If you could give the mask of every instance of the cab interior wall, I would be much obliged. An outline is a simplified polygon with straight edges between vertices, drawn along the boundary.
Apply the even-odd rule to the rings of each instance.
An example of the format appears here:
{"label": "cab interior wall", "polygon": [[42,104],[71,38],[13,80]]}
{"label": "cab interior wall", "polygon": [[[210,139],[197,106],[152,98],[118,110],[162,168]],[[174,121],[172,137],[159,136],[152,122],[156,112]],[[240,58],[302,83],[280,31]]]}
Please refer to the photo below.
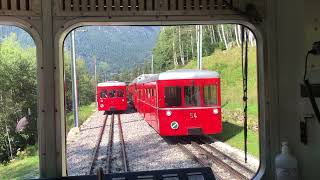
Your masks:
{"label": "cab interior wall", "polygon": [[[316,7],[320,6],[319,1],[277,1],[278,11],[276,28],[278,32],[276,38],[278,39],[275,45],[278,49],[277,60],[278,58],[279,94],[279,111],[278,115],[279,129],[279,141],[288,140],[292,153],[298,158],[299,174],[301,179],[318,179],[320,175],[314,168],[315,164],[320,161],[320,157],[318,153],[320,150],[320,143],[319,139],[320,135],[320,126],[316,118],[307,119],[308,142],[305,146],[300,140],[300,121],[304,121],[304,116],[310,114],[314,114],[313,110],[308,99],[300,97],[300,86],[303,82],[304,65],[306,53],[311,49],[312,43],[320,40],[319,25],[319,20],[320,16],[319,11]],[[309,69],[308,76],[313,83],[319,83],[319,60],[319,56],[313,56],[308,58],[310,63],[308,66]],[[285,8],[289,2],[291,8]],[[279,152],[280,148],[277,147],[275,152]]]}

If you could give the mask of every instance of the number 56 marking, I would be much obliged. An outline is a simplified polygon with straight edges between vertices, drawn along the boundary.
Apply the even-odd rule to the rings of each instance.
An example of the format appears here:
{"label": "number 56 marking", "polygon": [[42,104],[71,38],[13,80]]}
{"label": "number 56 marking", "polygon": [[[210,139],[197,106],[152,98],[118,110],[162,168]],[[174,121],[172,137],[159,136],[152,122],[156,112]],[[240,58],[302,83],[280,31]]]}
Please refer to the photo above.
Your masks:
{"label": "number 56 marking", "polygon": [[190,118],[193,119],[197,118],[197,114],[195,113],[190,113]]}

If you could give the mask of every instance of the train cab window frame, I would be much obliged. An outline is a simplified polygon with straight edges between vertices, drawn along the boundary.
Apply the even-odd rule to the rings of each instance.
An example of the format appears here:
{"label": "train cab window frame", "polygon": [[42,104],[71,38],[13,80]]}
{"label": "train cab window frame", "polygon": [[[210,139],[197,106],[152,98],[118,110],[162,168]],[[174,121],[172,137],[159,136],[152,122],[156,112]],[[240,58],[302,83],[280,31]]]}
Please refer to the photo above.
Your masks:
{"label": "train cab window frame", "polygon": [[101,90],[100,93],[100,98],[107,98],[108,97],[107,94],[107,90]]}
{"label": "train cab window frame", "polygon": [[124,90],[117,90],[117,97],[122,98],[124,97]]}
{"label": "train cab window frame", "polygon": [[164,87],[164,103],[166,107],[177,107],[182,106],[182,88],[179,86],[166,86],[168,87]]}
{"label": "train cab window frame", "polygon": [[[201,105],[201,90],[200,86],[184,86],[184,106],[193,107],[200,107]],[[196,91],[197,93],[197,94],[195,93]],[[189,94],[186,94],[187,93]]]}
{"label": "train cab window frame", "polygon": [[214,106],[218,105],[218,89],[217,85],[211,84],[207,84],[209,85],[204,85],[203,88],[203,98],[204,106]]}
{"label": "train cab window frame", "polygon": [[116,98],[117,96],[117,90],[110,90],[112,91],[108,91],[108,97],[111,98]]}

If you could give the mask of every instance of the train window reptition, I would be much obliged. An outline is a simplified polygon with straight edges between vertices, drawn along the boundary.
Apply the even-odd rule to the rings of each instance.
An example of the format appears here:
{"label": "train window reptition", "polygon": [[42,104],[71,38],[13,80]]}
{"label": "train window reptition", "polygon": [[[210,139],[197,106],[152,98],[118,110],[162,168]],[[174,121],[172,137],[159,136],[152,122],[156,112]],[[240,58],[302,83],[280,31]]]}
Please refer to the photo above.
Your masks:
{"label": "train window reptition", "polygon": [[107,96],[107,92],[108,91],[104,90],[100,92],[100,97],[102,98],[106,98]]}
{"label": "train window reptition", "polygon": [[207,106],[217,105],[217,86],[213,85],[205,85],[203,88],[203,95],[204,101],[204,105]]}
{"label": "train window reptition", "polygon": [[200,104],[200,87],[198,86],[185,86],[184,89],[184,101],[186,106],[200,106],[201,102]]}
{"label": "train window reptition", "polygon": [[118,90],[117,93],[118,97],[124,97],[124,91],[122,90]]}
{"label": "train window reptition", "polygon": [[177,106],[181,106],[181,87],[165,87],[165,105],[168,107]]}

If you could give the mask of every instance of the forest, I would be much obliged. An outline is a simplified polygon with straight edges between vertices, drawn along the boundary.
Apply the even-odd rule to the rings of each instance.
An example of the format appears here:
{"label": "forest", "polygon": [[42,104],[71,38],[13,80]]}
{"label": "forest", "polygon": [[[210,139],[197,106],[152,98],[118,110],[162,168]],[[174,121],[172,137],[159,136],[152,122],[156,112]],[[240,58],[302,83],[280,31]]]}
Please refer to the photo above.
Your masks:
{"label": "forest", "polygon": [[[37,118],[38,114],[37,109],[37,94],[38,96],[37,83],[36,50],[34,46],[23,46],[21,42],[17,38],[16,33],[10,33],[7,38],[3,38],[0,44],[0,107],[0,162],[4,163],[14,158],[16,154],[22,151],[28,146],[37,144]],[[77,62],[77,76],[79,99],[79,105],[81,106],[91,104],[95,99],[95,83],[94,78],[89,72],[84,60],[78,57]],[[71,83],[71,66],[70,53],[66,53],[65,58],[65,62],[66,100],[66,113],[72,112]]]}
{"label": "forest", "polygon": [[[173,69],[182,68],[197,57],[197,34],[195,25],[184,25],[182,26],[162,26],[157,40],[152,50],[154,65],[154,73],[157,73]],[[241,45],[242,30],[240,25],[232,24],[218,24],[216,25],[202,25],[202,57],[206,57],[212,55],[215,50],[228,50],[234,47],[240,47]],[[133,79],[141,74],[147,73],[151,73],[151,57],[144,59],[143,64],[139,66],[137,65],[127,70],[118,71],[113,75],[112,79],[122,81],[132,81]],[[244,32],[247,32],[248,36],[248,40],[250,47],[255,46],[255,39],[253,33],[246,28],[244,28]]]}
{"label": "forest", "polygon": [[[159,34],[160,28],[155,26],[87,26],[85,27],[80,27],[75,30],[75,38],[76,54],[84,60],[91,74],[94,74],[94,64],[96,61],[96,65],[101,76],[101,81],[106,80],[109,75],[121,71],[130,70],[132,67],[142,65],[145,59],[150,59],[152,52],[152,48],[154,47]],[[65,41],[65,48],[70,52],[70,41],[71,43],[70,35],[68,35]]]}

